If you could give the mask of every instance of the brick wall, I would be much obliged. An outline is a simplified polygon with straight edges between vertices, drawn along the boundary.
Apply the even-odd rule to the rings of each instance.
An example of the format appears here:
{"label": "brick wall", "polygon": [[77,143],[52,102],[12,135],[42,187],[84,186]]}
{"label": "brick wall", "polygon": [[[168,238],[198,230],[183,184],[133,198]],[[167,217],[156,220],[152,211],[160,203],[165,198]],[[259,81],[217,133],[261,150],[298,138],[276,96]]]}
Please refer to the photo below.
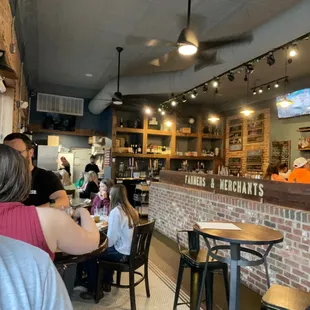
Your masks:
{"label": "brick wall", "polygon": [[[284,241],[280,244],[274,246],[268,258],[270,277],[271,282],[299,288],[306,291],[310,291],[310,254],[309,250],[310,244],[310,212],[306,212],[227,196],[214,194],[209,192],[160,183],[153,183],[150,190],[149,211],[149,219],[156,219],[156,229],[160,232],[172,239],[176,241],[176,231],[183,229],[192,229],[193,225],[198,221],[217,221],[224,220],[240,222],[241,221],[268,226],[280,230],[284,235]],[[255,291],[263,295],[267,288],[263,266],[242,268],[241,277],[243,283]],[[259,251],[259,247],[252,247]]]}
{"label": "brick wall", "polygon": [[[9,51],[9,46],[11,42],[11,31],[12,17],[9,2],[9,0],[0,0],[0,48],[5,50],[8,57],[9,62],[10,66],[14,69],[18,77],[20,78],[21,66],[20,55],[17,48],[16,54],[11,54]],[[14,100],[21,100],[28,101],[27,88],[23,85],[21,95],[20,97],[20,91],[19,87],[20,83],[20,79],[15,81],[15,85]],[[14,105],[13,122],[13,131],[17,131],[18,129],[19,116],[19,112]],[[27,120],[27,112],[22,111],[20,112],[23,113],[22,117]],[[16,39],[14,34],[14,41],[17,45]],[[25,81],[24,77],[22,81]]]}
{"label": "brick wall", "polygon": [[257,143],[247,143],[248,132],[247,123],[248,117],[243,117],[242,139],[243,139],[243,149],[240,151],[229,151],[229,121],[235,119],[239,119],[243,116],[238,115],[229,117],[226,120],[226,130],[225,153],[225,157],[226,165],[228,165],[228,158],[241,158],[242,162],[242,172],[244,175],[247,171],[246,167],[247,161],[247,151],[254,150],[259,150],[257,149],[263,150],[263,163],[262,167],[264,173],[269,165],[270,159],[270,109],[265,109],[254,112],[257,114],[264,113],[264,141]]}

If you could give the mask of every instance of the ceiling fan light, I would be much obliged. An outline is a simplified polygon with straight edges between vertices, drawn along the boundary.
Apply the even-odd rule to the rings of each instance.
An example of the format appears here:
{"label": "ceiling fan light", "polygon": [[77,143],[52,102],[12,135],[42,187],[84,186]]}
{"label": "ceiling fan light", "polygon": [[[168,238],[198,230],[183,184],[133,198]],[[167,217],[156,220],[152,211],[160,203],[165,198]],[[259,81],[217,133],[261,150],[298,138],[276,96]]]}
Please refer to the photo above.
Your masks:
{"label": "ceiling fan light", "polygon": [[185,45],[180,45],[178,48],[178,52],[182,55],[186,56],[190,56],[196,54],[198,49],[197,46],[196,46],[192,44],[183,44]]}
{"label": "ceiling fan light", "polygon": [[112,100],[113,104],[118,105],[122,105],[123,103],[123,97],[121,93],[119,92],[115,92]]}
{"label": "ceiling fan light", "polygon": [[285,97],[284,99],[278,102],[277,101],[277,106],[281,107],[282,108],[286,108],[293,104],[293,101],[290,100]]}

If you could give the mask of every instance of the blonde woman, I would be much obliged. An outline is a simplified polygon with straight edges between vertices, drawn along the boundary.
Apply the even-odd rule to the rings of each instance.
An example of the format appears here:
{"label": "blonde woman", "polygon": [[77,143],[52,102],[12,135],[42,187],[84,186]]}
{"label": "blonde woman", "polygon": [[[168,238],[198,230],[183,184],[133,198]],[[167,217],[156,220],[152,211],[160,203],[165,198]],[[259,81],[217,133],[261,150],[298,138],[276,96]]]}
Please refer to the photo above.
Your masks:
{"label": "blonde woman", "polygon": [[[131,205],[128,200],[125,186],[120,184],[112,186],[110,193],[110,213],[108,223],[108,232],[107,234],[109,242],[108,249],[100,255],[100,259],[107,261],[118,262],[127,262],[130,254],[134,226],[139,223],[139,217],[137,212]],[[85,299],[92,299],[96,283],[97,271],[97,264],[95,259],[87,263],[86,270],[88,277],[88,292],[83,292],[80,296]],[[111,284],[113,283],[113,272],[108,270],[104,272],[104,291],[110,292],[111,288]]]}
{"label": "blonde woman", "polygon": [[97,172],[92,171],[88,172],[88,180],[86,188],[80,192],[80,198],[86,198],[90,199],[91,197],[91,193],[98,193],[99,189],[98,184],[98,178],[96,173]]}

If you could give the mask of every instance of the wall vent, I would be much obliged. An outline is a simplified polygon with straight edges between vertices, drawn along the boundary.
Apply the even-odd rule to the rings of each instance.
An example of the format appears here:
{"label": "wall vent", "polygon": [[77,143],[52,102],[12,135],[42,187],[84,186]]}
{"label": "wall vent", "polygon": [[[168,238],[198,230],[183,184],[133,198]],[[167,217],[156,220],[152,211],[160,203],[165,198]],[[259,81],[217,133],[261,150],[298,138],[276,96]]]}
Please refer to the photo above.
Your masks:
{"label": "wall vent", "polygon": [[79,98],[60,96],[41,93],[37,93],[37,111],[42,112],[46,112],[71,115],[79,116],[83,116],[84,104],[84,100]]}

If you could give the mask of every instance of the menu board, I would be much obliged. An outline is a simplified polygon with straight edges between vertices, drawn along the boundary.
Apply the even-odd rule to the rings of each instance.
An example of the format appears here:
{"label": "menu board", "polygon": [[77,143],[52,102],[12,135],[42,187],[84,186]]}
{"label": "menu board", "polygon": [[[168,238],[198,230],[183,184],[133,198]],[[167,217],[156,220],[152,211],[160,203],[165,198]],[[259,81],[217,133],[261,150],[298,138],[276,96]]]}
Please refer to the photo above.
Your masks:
{"label": "menu board", "polygon": [[228,161],[228,166],[230,174],[234,175],[235,176],[240,175],[242,168],[242,163],[241,158],[229,158]]}
{"label": "menu board", "polygon": [[243,120],[241,119],[234,119],[229,121],[229,150],[232,151],[241,151],[242,149],[242,142],[243,124]]}
{"label": "menu board", "polygon": [[261,172],[262,170],[262,163],[263,159],[262,154],[262,150],[252,150],[247,152],[247,171],[249,172],[253,171],[254,172]]}
{"label": "menu board", "polygon": [[261,113],[254,116],[253,117],[253,118],[247,121],[247,142],[250,143],[259,143],[264,141],[264,113]]}
{"label": "menu board", "polygon": [[289,140],[287,141],[272,141],[272,148],[271,159],[272,163],[276,165],[280,163],[287,163],[288,167],[290,163],[291,145],[291,141]]}

